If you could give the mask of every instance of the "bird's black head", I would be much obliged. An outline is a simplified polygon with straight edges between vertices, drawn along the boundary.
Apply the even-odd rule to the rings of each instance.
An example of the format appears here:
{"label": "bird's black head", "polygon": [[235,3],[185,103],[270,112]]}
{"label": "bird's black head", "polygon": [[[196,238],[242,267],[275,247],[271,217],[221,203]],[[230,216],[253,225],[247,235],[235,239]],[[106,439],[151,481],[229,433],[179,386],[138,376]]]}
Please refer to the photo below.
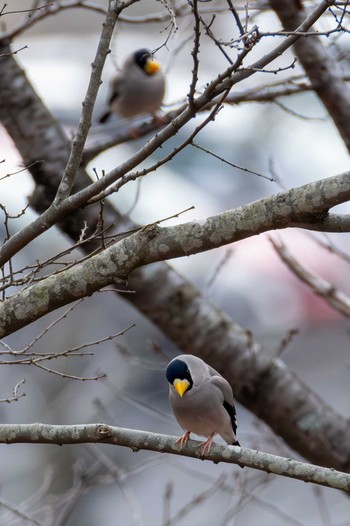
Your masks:
{"label": "bird's black head", "polygon": [[134,55],[135,61],[136,64],[143,70],[145,70],[145,67],[147,63],[152,56],[150,50],[143,48],[144,49],[137,50]]}
{"label": "bird's black head", "polygon": [[134,53],[134,59],[137,66],[147,75],[151,76],[161,71],[161,67],[159,63],[153,58],[153,54],[147,49],[140,49]]}
{"label": "bird's black head", "polygon": [[184,361],[178,359],[174,359],[176,360],[171,361],[167,367],[166,372],[166,376],[169,383],[172,385],[175,379],[183,380],[187,380],[190,385],[187,390],[187,391],[191,389],[193,385],[193,381],[188,367]]}

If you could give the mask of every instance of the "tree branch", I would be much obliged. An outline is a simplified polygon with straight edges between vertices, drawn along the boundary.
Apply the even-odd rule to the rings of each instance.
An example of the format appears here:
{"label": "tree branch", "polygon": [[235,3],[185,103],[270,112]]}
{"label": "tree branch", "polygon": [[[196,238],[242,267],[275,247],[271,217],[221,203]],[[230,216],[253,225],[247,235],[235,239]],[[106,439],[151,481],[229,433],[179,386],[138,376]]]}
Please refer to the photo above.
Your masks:
{"label": "tree branch", "polygon": [[[146,226],[78,265],[51,276],[9,298],[0,305],[0,337],[3,337],[54,310],[73,301],[89,295],[108,285],[126,282],[131,272],[143,265],[203,252],[273,229],[283,229],[291,226],[311,229],[316,225],[316,229],[321,229],[321,225],[327,225],[327,215],[328,209],[350,199],[350,187],[349,172],[343,174],[314,182],[268,197],[235,210],[230,210],[202,221],[194,221],[170,227],[161,227],[156,224]],[[27,307],[28,301],[34,306],[30,311]]]}
{"label": "tree branch", "polygon": [[340,291],[332,284],[315,273],[312,272],[295,259],[283,242],[271,238],[272,245],[281,259],[301,282],[307,284],[314,293],[321,297],[333,308],[338,312],[348,318],[350,317],[350,297]]}
{"label": "tree branch", "polygon": [[199,447],[200,442],[192,440],[181,450],[176,442],[177,437],[142,431],[111,426],[103,424],[69,425],[56,425],[35,423],[33,424],[6,424],[0,425],[0,443],[9,444],[23,443],[59,445],[89,443],[99,443],[117,445],[131,448],[135,452],[142,450],[146,450],[177,455],[211,461],[215,463],[229,463],[252,468],[270,473],[341,490],[350,493],[350,474],[337,471],[331,468],[326,468],[246,448],[213,444],[209,453],[203,459]]}

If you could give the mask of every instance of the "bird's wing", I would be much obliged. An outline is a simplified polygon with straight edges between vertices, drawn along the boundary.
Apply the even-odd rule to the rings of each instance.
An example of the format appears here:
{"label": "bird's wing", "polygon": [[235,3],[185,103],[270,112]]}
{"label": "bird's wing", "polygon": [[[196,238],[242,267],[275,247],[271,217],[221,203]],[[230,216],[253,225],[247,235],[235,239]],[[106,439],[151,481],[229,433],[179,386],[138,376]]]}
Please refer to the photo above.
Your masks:
{"label": "bird's wing", "polygon": [[222,394],[223,398],[223,405],[230,417],[234,433],[236,434],[237,427],[236,416],[236,410],[234,405],[232,388],[228,382],[218,373],[213,369],[212,370],[217,374],[213,374],[210,378],[210,383],[218,387]]}
{"label": "bird's wing", "polygon": [[216,373],[216,374],[210,377],[210,383],[218,387],[222,393],[223,397],[223,401],[224,401],[232,405],[234,400],[233,399],[233,394],[232,389],[229,383],[218,373]]}
{"label": "bird's wing", "polygon": [[123,76],[119,72],[114,78],[112,82],[112,91],[110,96],[109,103],[110,105],[118,98],[120,94],[121,84],[123,80]]}
{"label": "bird's wing", "polygon": [[233,403],[232,405],[225,401],[224,401],[223,405],[230,417],[233,431],[236,436],[237,428],[236,412],[235,407]]}

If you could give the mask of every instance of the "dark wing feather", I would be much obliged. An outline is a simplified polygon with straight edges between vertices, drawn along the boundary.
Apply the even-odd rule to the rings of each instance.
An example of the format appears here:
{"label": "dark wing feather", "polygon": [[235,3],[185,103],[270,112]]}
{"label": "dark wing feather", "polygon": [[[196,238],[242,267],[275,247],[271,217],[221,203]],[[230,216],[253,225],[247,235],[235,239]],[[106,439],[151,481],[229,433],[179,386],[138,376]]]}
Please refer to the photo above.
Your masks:
{"label": "dark wing feather", "polygon": [[[236,434],[237,429],[236,416],[236,412],[233,400],[233,394],[232,389],[229,383],[220,375],[214,369],[210,367],[210,374],[211,372],[210,382],[217,386],[221,391],[223,395],[223,405],[230,417],[234,434]],[[234,445],[240,445],[237,441]]]}
{"label": "dark wing feather", "polygon": [[123,72],[119,72],[114,78],[112,82],[112,91],[110,97],[109,102],[110,106],[120,95],[122,84],[124,81],[124,77],[122,73]]}
{"label": "dark wing feather", "polygon": [[[121,77],[119,73],[113,80],[112,83],[112,91],[108,102],[109,104],[109,108],[111,108],[111,106],[116,100],[119,96],[120,94],[120,89]],[[111,110],[107,110],[99,119],[99,121],[101,124],[107,121],[111,115]]]}
{"label": "dark wing feather", "polygon": [[120,91],[114,90],[113,91],[109,99],[109,105],[110,105],[118,98],[120,93],[118,92]]}
{"label": "dark wing feather", "polygon": [[[237,428],[236,415],[236,413],[235,406],[228,403],[229,402],[224,401],[223,404],[224,407],[228,413],[230,417],[232,425],[233,430],[236,435]],[[237,443],[233,445],[239,445],[238,441]]]}

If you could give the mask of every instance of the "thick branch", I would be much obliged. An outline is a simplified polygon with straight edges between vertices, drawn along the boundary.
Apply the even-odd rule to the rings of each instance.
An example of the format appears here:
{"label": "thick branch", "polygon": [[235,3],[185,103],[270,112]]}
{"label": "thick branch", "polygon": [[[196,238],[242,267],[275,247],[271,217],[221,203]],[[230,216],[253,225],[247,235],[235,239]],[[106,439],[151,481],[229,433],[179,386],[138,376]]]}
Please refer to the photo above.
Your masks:
{"label": "thick branch", "polygon": [[[349,172],[344,174],[304,185],[263,199],[235,210],[230,210],[202,221],[194,221],[170,227],[148,226],[125,238],[79,265],[52,276],[6,300],[0,307],[0,338],[7,335],[50,312],[73,301],[89,295],[106,286],[126,281],[133,270],[145,265],[207,251],[273,229],[281,229],[293,226],[312,228],[315,223],[319,229],[324,222],[328,209],[350,199],[350,183]],[[28,310],[28,303],[34,307]]]}
{"label": "thick branch", "polygon": [[[35,423],[36,424],[16,424],[0,425],[0,443],[12,444],[16,443],[49,444],[58,445],[88,443],[100,443],[117,445],[131,448],[133,451],[146,450],[202,459],[198,441],[191,440],[181,451],[175,437],[155,433],[109,426],[102,424],[72,425],[55,425]],[[204,459],[218,463],[232,463],[287,477],[296,479],[350,492],[350,475],[335,470],[305,463],[251,449],[213,444],[209,454]]]}

